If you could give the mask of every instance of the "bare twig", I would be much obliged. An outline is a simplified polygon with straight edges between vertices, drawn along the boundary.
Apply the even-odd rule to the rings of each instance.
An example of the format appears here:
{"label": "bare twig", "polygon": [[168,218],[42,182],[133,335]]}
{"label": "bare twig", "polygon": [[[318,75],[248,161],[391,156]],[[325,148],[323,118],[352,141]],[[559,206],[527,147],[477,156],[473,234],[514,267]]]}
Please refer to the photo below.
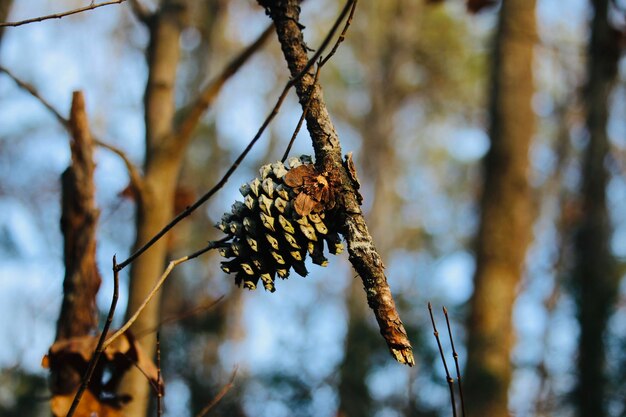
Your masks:
{"label": "bare twig", "polygon": [[156,331],[163,326],[171,324],[185,319],[196,315],[209,310],[214,307],[224,299],[224,294],[215,300],[207,303],[202,304],[175,316],[168,317],[163,320],[157,325],[153,328],[147,329],[133,335],[138,339],[146,335]]}
{"label": "bare twig", "polygon": [[110,151],[116,154],[124,163],[128,172],[130,183],[133,188],[138,191],[137,195],[141,195],[141,191],[144,187],[144,183],[143,178],[139,170],[135,164],[130,160],[123,150],[112,145],[102,141],[98,139],[93,140],[97,145]]}
{"label": "bare twig", "polygon": [[461,413],[462,417],[465,417],[465,408],[463,392],[462,387],[461,374],[460,367],[458,359],[458,354],[456,351],[453,339],[449,317],[447,308],[445,306],[442,308],[446,320],[446,324],[453,353],[456,371],[459,390],[459,394],[461,403]]}
{"label": "bare twig", "polygon": [[[218,241],[212,241],[205,247],[191,254],[172,261],[168,265],[163,273],[150,292],[136,311],[121,328],[105,341],[104,346],[106,348],[114,341],[128,330],[162,286],[165,281],[175,267],[180,264],[195,258],[207,252],[212,249],[222,247],[227,238],[225,238]],[[116,271],[120,271],[122,269],[117,266]]]}
{"label": "bare twig", "polygon": [[88,6],[71,10],[64,12],[43,16],[33,18],[20,21],[12,22],[1,22],[0,27],[15,27],[31,23],[40,22],[45,20],[54,19],[59,19],[67,16],[76,14],[96,9],[104,6],[122,3],[127,0],[112,0],[101,3],[92,3]]}
{"label": "bare twig", "polygon": [[456,403],[454,393],[454,380],[450,375],[443,351],[443,349],[439,338],[439,334],[437,330],[432,310],[432,306],[430,302],[428,302],[428,308],[430,316],[433,329],[433,333],[437,342],[442,362],[444,366],[446,377],[450,392],[451,403],[454,417],[458,416],[457,415],[456,410]]}
{"label": "bare twig", "polygon": [[234,385],[234,380],[236,376],[238,369],[239,368],[235,367],[229,381],[218,393],[195,417],[202,417],[204,416],[232,389]]}
{"label": "bare twig", "polygon": [[156,355],[157,377],[157,417],[161,417],[163,413],[162,406],[163,389],[162,388],[163,386],[161,374],[161,362],[160,339],[160,334],[158,331],[156,334]]}
{"label": "bare twig", "polygon": [[292,136],[285,151],[281,160],[282,162],[286,161],[297,136],[308,112],[312,97],[313,97],[312,93],[315,86],[319,77],[321,66],[321,62],[317,67],[313,84],[311,88],[311,93],[309,93],[309,97],[299,120]]}
{"label": "bare twig", "polygon": [[[0,71],[6,74],[21,88],[26,91],[37,100],[51,113],[52,113],[59,123],[71,134],[70,120],[63,116],[60,111],[56,108],[39,93],[35,87],[19,78],[5,67],[0,66]],[[91,135],[95,144],[112,152],[119,156],[126,166],[131,184],[136,189],[140,191],[143,186],[143,181],[142,176],[138,168],[132,162],[122,150],[97,138],[92,132]]]}
{"label": "bare twig", "polygon": [[260,49],[269,37],[272,32],[272,27],[270,24],[256,40],[233,59],[222,71],[216,78],[211,81],[204,87],[199,95],[187,108],[183,108],[180,113],[187,114],[178,127],[175,140],[178,142],[187,142],[190,138],[205,111],[211,106],[217,97],[223,86],[249,59],[252,55]]}
{"label": "bare twig", "polygon": [[[330,52],[327,56],[322,59],[320,53],[320,61],[319,61],[312,85],[309,92],[307,101],[296,128],[289,142],[281,161],[285,162],[291,149],[296,137],[299,132],[308,112],[313,95],[313,90],[319,78],[320,69],[323,67],[336,52],[340,44],[345,40],[345,36],[352,21],[355,9],[356,9],[357,1],[353,1],[350,9],[350,13],[348,17],[341,33]],[[342,20],[343,12],[335,23],[338,23]],[[347,8],[343,10],[347,10]]]}
{"label": "bare twig", "polygon": [[41,96],[37,90],[31,85],[23,81],[16,76],[9,70],[1,65],[0,67],[0,72],[4,72],[6,74],[21,88],[29,93],[35,98],[50,111],[64,128],[70,132],[71,132],[69,120],[65,117],[51,104],[47,100]]}
{"label": "bare twig", "polygon": [[[345,40],[346,33],[351,24],[358,1],[359,0],[354,0],[351,5],[349,14],[343,29],[341,33],[329,54],[324,58],[320,64],[320,66],[324,66],[336,52],[341,43]],[[346,8],[350,3],[348,1]]]}
{"label": "bare twig", "polygon": [[318,59],[330,42],[340,24],[343,20],[350,10],[351,2],[349,2],[342,12],[313,57],[307,61],[301,70],[287,82],[280,95],[277,100],[275,105],[255,135],[246,147],[233,163],[218,183],[198,199],[195,203],[188,207],[180,213],[169,223],[165,226],[148,241],[125,260],[117,266],[120,270],[126,267],[157,242],[178,223],[189,215],[208,200],[220,189],[224,186],[230,177],[238,167],[259,139],[269,124],[277,114],[289,91],[307,72]]}
{"label": "bare twig", "polygon": [[114,315],[119,295],[119,273],[116,267],[116,258],[114,254],[113,259],[113,270],[114,286],[113,295],[107,318],[100,336],[94,353],[91,358],[85,375],[75,395],[74,399],[66,417],[72,417],[76,410],[84,392],[88,385],[98,362],[105,348],[104,343]]}

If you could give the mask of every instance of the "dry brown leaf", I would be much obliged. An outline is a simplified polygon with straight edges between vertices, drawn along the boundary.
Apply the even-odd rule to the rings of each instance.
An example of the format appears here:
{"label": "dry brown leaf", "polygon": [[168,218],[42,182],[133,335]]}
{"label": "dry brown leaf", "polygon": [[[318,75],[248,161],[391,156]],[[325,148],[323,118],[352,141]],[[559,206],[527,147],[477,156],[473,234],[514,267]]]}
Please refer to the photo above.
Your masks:
{"label": "dry brown leaf", "polygon": [[305,216],[312,212],[319,212],[327,209],[331,209],[335,206],[334,193],[334,189],[338,183],[336,176],[329,173],[320,174],[313,164],[305,164],[290,170],[284,177],[285,184],[292,187],[297,196],[294,203],[294,207],[298,215]]}
{"label": "dry brown leaf", "polygon": [[[120,406],[131,399],[116,395],[117,388],[122,378],[129,369],[136,365],[150,380],[153,384],[162,390],[162,386],[159,380],[157,368],[153,362],[143,351],[140,346],[131,334],[127,332],[105,349],[89,384],[88,390],[93,400],[101,403],[102,407]],[[42,367],[50,368],[53,373],[62,369],[72,368],[79,375],[83,375],[86,369],[97,344],[98,336],[82,336],[59,341],[53,344],[42,360]],[[54,393],[52,406],[62,409],[65,405],[67,391]],[[99,416],[116,416],[103,407]],[[95,409],[96,405],[90,405],[91,409]],[[87,416],[91,414],[83,414]]]}
{"label": "dry brown leaf", "polygon": [[[75,337],[68,339],[64,339],[56,342],[50,347],[49,352],[44,358],[43,362],[49,363],[48,356],[61,358],[65,355],[78,355],[85,362],[89,361],[96,348],[99,336],[88,335],[86,336]],[[125,354],[131,350],[131,343],[135,345],[134,338],[131,342],[125,333],[125,337],[121,337],[117,339],[103,352],[107,360],[112,361],[117,353]]]}
{"label": "dry brown leaf", "polygon": [[306,216],[313,211],[319,211],[322,206],[319,202],[315,200],[303,192],[299,193],[295,200],[294,205],[296,212],[302,216]]}
{"label": "dry brown leaf", "polygon": [[314,177],[319,175],[314,165],[310,164],[304,164],[290,170],[287,173],[283,178],[283,180],[288,187],[296,188],[304,185],[307,178]]}

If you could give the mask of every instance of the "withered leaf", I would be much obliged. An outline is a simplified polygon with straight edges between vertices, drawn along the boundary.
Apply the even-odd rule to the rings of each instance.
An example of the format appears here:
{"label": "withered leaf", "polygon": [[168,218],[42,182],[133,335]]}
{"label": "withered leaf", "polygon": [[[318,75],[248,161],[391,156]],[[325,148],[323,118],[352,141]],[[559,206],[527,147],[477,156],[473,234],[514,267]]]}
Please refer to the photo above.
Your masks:
{"label": "withered leaf", "polygon": [[[145,353],[132,335],[126,332],[105,349],[95,374],[103,378],[102,371],[107,366],[112,374],[107,378],[108,382],[97,377],[93,379],[90,388],[96,398],[100,398],[102,394],[113,388],[111,380],[118,382],[121,378],[133,365],[137,367],[155,384],[159,385],[157,368],[153,362]],[[51,371],[68,366],[81,372],[86,368],[96,347],[99,336],[86,335],[57,341],[50,348],[48,353],[42,360],[42,367],[51,369]]]}
{"label": "withered leaf", "polygon": [[297,213],[302,216],[306,216],[313,211],[319,211],[322,207],[322,205],[304,192],[299,193],[294,202],[294,207]]}
{"label": "withered leaf", "polygon": [[322,174],[318,172],[314,165],[310,164],[305,164],[290,170],[284,177],[284,181],[287,186],[292,187],[297,196],[294,205],[296,212],[302,216],[306,216],[312,212],[319,212],[325,209],[333,208],[335,204],[334,197],[334,188],[338,182],[336,174],[326,172]]}
{"label": "withered leaf", "polygon": [[284,183],[290,187],[294,188],[299,187],[305,184],[305,178],[312,177],[317,177],[319,174],[316,169],[314,165],[310,164],[304,164],[290,170],[287,173],[283,178]]}

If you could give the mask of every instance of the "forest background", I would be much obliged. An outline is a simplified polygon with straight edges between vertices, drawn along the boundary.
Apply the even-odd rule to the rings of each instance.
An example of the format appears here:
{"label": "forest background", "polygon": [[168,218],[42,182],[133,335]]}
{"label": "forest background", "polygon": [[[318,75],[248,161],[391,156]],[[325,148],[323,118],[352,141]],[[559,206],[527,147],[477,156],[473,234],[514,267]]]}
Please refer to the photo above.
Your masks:
{"label": "forest background", "polygon": [[[236,366],[234,385],[211,411],[214,415],[269,416],[451,416],[448,391],[426,305],[448,306],[463,372],[468,378],[466,397],[471,415],[546,416],[626,416],[626,292],[623,280],[626,251],[626,121],[623,1],[552,0],[489,2],[390,0],[383,2],[359,2],[344,42],[320,73],[319,81],[345,152],[352,152],[362,185],[363,208],[416,357],[416,367],[404,367],[391,359],[347,256],[332,256],[326,269],[311,265],[309,277],[277,282],[277,293],[241,290],[219,269],[220,255],[211,252],[176,268],[162,290],[149,328],[160,322],[165,416],[194,416],[227,385]],[[154,62],[146,60],[146,51],[157,35],[138,16],[165,16],[174,7],[179,30],[171,99],[175,109],[182,109],[272,22],[256,2],[215,0],[199,2],[164,0],[115,4],[59,19],[0,29],[0,66],[12,73],[0,72],[0,330],[0,414],[8,416],[49,416],[47,372],[40,362],[57,335],[65,270],[61,229],[61,174],[71,161],[68,133],[53,114],[11,78],[26,81],[62,115],[68,115],[74,90],[83,90],[92,133],[100,140],[120,149],[149,183],[151,170],[144,160],[151,151],[149,137],[158,125],[144,97]],[[257,131],[290,76],[273,32],[228,80],[190,133],[164,201],[159,227],[217,183]],[[158,250],[165,256],[143,275],[156,279],[169,260],[188,254],[221,237],[214,225],[239,197],[238,186],[256,176],[260,165],[280,159],[302,111],[294,92],[289,94],[274,122],[221,191],[171,232]],[[104,320],[113,290],[110,257],[127,258],[137,235],[137,200],[125,161],[105,147],[96,149],[97,263],[103,280],[97,299]],[[528,219],[526,225],[511,221],[494,245],[517,249],[524,262],[516,262],[495,285],[511,297],[492,297],[477,284],[488,269],[489,222],[500,207]],[[495,374],[497,389],[484,384],[479,365],[490,361],[472,352],[481,351],[481,308],[503,321],[496,334],[506,359]],[[336,2],[308,0],[301,5],[307,46],[318,46],[344,6]],[[84,6],[78,1],[1,1],[1,21],[15,21]],[[522,200],[511,203],[498,180],[507,176],[489,163],[502,166],[520,164]],[[512,66],[531,69],[535,80],[510,81],[497,75],[510,59],[530,51],[532,57]],[[129,270],[123,270],[115,327],[120,327],[129,299]],[[301,129],[290,155],[313,154],[308,133]],[[508,153],[492,143],[526,143],[528,151]],[[521,101],[507,114],[507,93]],[[518,134],[497,135],[512,125]],[[185,117],[180,110],[170,123]]]}

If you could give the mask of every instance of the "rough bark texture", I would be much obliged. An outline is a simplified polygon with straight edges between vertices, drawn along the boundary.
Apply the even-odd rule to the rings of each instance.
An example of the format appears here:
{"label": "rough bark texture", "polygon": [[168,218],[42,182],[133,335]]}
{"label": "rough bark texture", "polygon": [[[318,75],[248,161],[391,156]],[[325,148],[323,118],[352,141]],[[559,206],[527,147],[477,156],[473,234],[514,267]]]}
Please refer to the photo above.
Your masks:
{"label": "rough bark texture", "polygon": [[491,147],[484,162],[484,186],[481,204],[481,217],[476,246],[476,270],[474,278],[475,287],[468,325],[468,356],[465,382],[468,415],[472,417],[502,417],[508,415],[508,393],[512,370],[510,356],[514,340],[514,331],[511,320],[517,287],[522,277],[526,251],[531,235],[533,217],[528,175],[529,167],[529,146],[534,132],[535,118],[531,105],[533,90],[532,63],[535,38],[535,0],[504,0],[501,5],[499,28],[495,38],[490,112],[491,116],[490,134]]}
{"label": "rough bark texture", "polygon": [[[146,134],[146,156],[142,189],[138,191],[135,249],[139,248],[160,230],[173,216],[173,204],[176,185],[184,148],[172,140],[173,118],[175,113],[174,94],[177,67],[180,53],[179,40],[182,25],[181,21],[186,5],[180,1],[168,0],[163,3],[160,10],[147,21],[150,32],[150,43],[147,57],[149,74],[144,98]],[[161,239],[133,263],[131,267],[127,319],[134,313],[150,291],[163,270],[166,262],[167,244],[166,239]],[[132,370],[125,378],[120,391],[133,397],[125,409],[126,416],[145,416],[147,411],[150,393],[150,388],[146,379],[139,370]],[[139,317],[130,330],[136,333],[156,328],[160,319],[160,292]],[[153,332],[140,339],[141,346],[151,359],[155,354],[156,336]]]}
{"label": "rough bark texture", "polygon": [[610,27],[607,17],[609,0],[594,0],[595,14],[592,24],[588,58],[588,78],[584,97],[587,108],[587,124],[589,143],[584,156],[582,185],[581,190],[582,216],[575,239],[575,261],[573,276],[580,331],[578,362],[578,381],[576,392],[577,414],[582,417],[601,417],[608,414],[605,405],[606,393],[605,332],[618,290],[619,280],[614,259],[610,250],[611,227],[606,198],[606,189],[609,178],[604,164],[610,149],[606,130],[609,108],[609,98],[616,76],[619,57],[619,34]]}
{"label": "rough bark texture", "polygon": [[[71,149],[72,165],[62,174],[62,207],[61,228],[64,238],[64,256],[65,274],[63,288],[64,293],[60,315],[57,324],[56,341],[69,338],[88,335],[98,329],[98,311],[96,303],[96,297],[101,281],[96,262],[96,231],[99,214],[95,201],[93,149],[93,142],[89,129],[82,92],[74,92],[70,118],[70,125],[72,132]],[[55,394],[73,392],[80,383],[82,376],[69,366],[65,368],[52,370],[51,391]]]}
{"label": "rough bark texture", "polygon": [[[363,281],[369,305],[375,313],[381,332],[394,358],[400,362],[412,365],[414,361],[411,346],[395,306],[384,272],[384,264],[373,243],[359,205],[353,184],[342,162],[343,157],[338,136],[324,102],[321,86],[317,85],[313,86],[314,77],[312,69],[297,80],[295,86],[300,102],[304,107],[312,94],[306,119],[307,127],[313,142],[317,167],[320,172],[338,172],[343,189],[337,194],[342,196],[338,210],[341,214],[342,230],[348,244],[348,249],[352,265]],[[300,11],[299,2],[295,0],[269,1],[259,1],[274,22],[280,44],[292,77],[297,77],[308,63],[307,47],[304,42],[299,17]]]}

